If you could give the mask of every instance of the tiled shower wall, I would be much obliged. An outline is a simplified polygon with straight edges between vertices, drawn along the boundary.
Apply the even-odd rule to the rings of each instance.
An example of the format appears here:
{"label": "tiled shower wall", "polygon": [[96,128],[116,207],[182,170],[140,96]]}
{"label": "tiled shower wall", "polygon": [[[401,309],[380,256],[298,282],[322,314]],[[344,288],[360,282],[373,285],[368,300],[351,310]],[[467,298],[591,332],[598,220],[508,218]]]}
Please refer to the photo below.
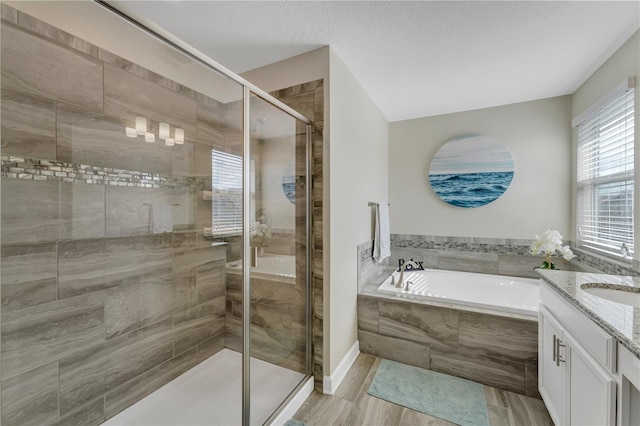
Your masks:
{"label": "tiled shower wall", "polygon": [[[225,346],[225,248],[213,248],[200,230],[211,224],[211,203],[203,200],[202,191],[210,185],[211,147],[237,153],[242,149],[238,131],[223,124],[236,107],[222,104],[2,4],[2,218],[1,251],[2,425],[51,424],[97,425]],[[124,126],[131,126],[136,114],[185,128],[186,144],[172,147],[125,137]],[[172,204],[173,232],[150,234],[150,207],[156,203]]]}
{"label": "tiled shower wall", "polygon": [[[324,87],[324,80],[318,80],[275,91],[270,94],[296,110],[311,120],[313,124],[312,135],[312,187],[311,191],[312,201],[312,260],[312,292],[313,316],[312,321],[313,371],[316,390],[322,391],[323,369],[323,305],[324,301],[323,288],[323,258],[324,254],[323,225],[323,190],[324,186],[323,161]],[[296,220],[302,220],[298,216]]]}

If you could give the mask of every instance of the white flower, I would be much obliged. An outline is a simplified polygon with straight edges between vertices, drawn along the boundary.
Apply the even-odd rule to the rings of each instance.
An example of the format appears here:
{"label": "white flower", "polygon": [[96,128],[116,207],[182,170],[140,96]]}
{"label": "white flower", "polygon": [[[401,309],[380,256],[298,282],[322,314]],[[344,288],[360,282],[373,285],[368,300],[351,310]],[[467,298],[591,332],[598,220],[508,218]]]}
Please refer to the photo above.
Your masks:
{"label": "white flower", "polygon": [[570,246],[565,246],[558,249],[559,251],[562,255],[565,260],[569,261],[574,258],[576,257],[572,252],[569,247]]}
{"label": "white flower", "polygon": [[566,260],[570,260],[576,256],[570,250],[569,246],[563,246],[562,243],[563,236],[556,230],[547,230],[541,235],[535,235],[535,236],[529,251],[533,255],[537,255],[542,253],[549,257],[559,252]]}
{"label": "white flower", "polygon": [[255,221],[250,224],[250,233],[251,237],[260,237],[264,238],[265,237],[269,238],[273,236],[272,235],[269,225],[259,222]]}

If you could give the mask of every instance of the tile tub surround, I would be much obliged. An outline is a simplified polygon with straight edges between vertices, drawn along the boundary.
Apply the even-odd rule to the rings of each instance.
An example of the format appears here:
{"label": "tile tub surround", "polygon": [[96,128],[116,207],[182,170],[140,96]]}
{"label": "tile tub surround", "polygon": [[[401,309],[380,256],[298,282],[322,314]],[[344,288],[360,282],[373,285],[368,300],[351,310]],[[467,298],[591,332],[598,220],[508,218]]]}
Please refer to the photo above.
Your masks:
{"label": "tile tub surround", "polygon": [[367,283],[382,282],[393,270],[393,265],[389,266],[389,260],[385,259],[383,262],[379,263],[372,257],[373,249],[373,241],[368,241],[357,246],[357,257],[358,261],[357,268],[357,279],[359,292],[361,291],[363,286]]}
{"label": "tile tub surround", "polygon": [[[537,278],[534,268],[539,267],[545,256],[533,256],[528,253],[531,243],[531,239],[511,239],[417,235],[391,234],[391,256],[388,263],[392,266],[397,266],[399,258],[423,261],[425,268],[484,273],[500,275],[506,275],[527,278]],[[562,270],[595,271],[591,265],[573,260],[568,262],[561,258],[554,258],[553,262]]]}
{"label": "tile tub surround", "polygon": [[606,332],[618,340],[621,344],[632,352],[636,357],[640,358],[640,310],[631,306],[618,303],[597,297],[581,290],[580,285],[595,283],[604,287],[611,286],[621,286],[628,287],[640,292],[640,279],[635,277],[573,272],[567,271],[553,271],[537,269],[538,275],[566,300],[589,317]]}
{"label": "tile tub surround", "polygon": [[525,395],[539,397],[537,389],[538,324],[534,321],[397,300],[393,300],[373,295],[358,294],[358,335],[362,352],[404,363],[452,375]]}

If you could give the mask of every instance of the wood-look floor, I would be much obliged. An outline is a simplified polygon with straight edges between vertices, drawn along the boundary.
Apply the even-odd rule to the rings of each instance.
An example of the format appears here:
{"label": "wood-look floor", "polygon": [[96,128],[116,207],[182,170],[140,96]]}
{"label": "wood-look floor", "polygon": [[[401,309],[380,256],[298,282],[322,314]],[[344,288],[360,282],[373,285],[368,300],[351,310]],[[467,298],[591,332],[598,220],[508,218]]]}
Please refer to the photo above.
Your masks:
{"label": "wood-look floor", "polygon": [[[381,359],[367,354],[360,354],[334,396],[322,394],[316,391],[309,397],[295,415],[295,419],[304,422],[307,426],[342,425],[390,426],[395,425],[437,426],[452,425],[450,422],[434,417],[373,397],[367,393]],[[544,405],[541,400],[491,387],[485,385],[485,392],[489,417],[491,426],[514,425],[520,426],[531,425],[539,426],[554,425]]]}

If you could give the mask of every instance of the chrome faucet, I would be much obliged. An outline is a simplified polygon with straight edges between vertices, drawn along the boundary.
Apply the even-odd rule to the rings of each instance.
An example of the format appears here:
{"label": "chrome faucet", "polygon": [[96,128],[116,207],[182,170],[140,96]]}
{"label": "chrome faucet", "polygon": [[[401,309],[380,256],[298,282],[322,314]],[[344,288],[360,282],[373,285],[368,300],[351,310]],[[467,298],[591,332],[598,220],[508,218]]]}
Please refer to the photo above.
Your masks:
{"label": "chrome faucet", "polygon": [[413,261],[408,261],[404,263],[403,263],[400,268],[400,274],[398,280],[398,281],[395,285],[396,288],[403,288],[408,291],[409,289],[409,282],[407,282],[405,286],[403,274],[406,267],[406,266],[411,265],[412,267],[417,269],[421,267],[418,264]]}
{"label": "chrome faucet", "polygon": [[627,244],[626,243],[622,243],[621,248],[621,253],[624,259],[627,259],[631,257],[631,253]]}

